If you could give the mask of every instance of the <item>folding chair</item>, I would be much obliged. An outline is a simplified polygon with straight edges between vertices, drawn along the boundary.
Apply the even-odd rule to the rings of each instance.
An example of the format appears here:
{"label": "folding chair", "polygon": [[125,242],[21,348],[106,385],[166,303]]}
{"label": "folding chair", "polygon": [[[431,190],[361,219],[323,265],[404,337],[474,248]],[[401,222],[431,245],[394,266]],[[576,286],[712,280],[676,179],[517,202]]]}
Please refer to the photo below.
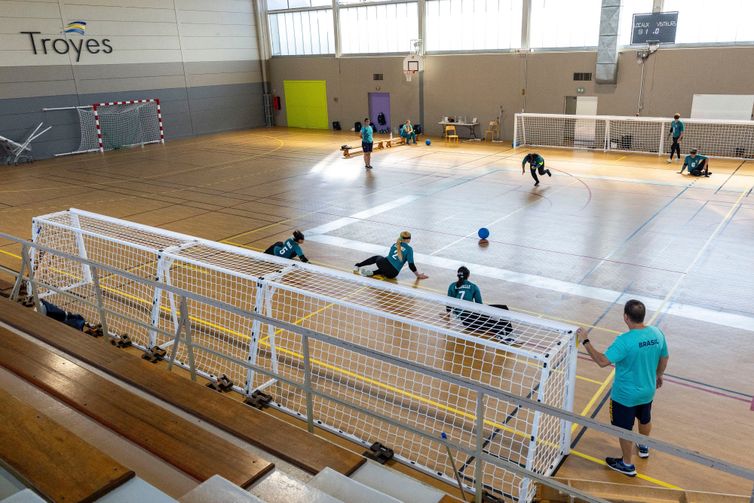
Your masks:
{"label": "folding chair", "polygon": [[498,133],[499,127],[498,122],[495,120],[489,122],[488,128],[485,130],[484,137],[485,141],[486,141],[489,134],[490,137],[489,141],[494,141]]}
{"label": "folding chair", "polygon": [[5,158],[3,163],[10,165],[10,164],[17,165],[22,160],[26,162],[33,162],[30,143],[44,134],[52,128],[52,125],[40,131],[44,122],[40,122],[23,143],[19,143],[2,136],[0,136],[0,146]]}
{"label": "folding chair", "polygon": [[452,142],[459,143],[459,137],[457,134],[456,127],[448,124],[445,128],[445,142],[448,143]]}

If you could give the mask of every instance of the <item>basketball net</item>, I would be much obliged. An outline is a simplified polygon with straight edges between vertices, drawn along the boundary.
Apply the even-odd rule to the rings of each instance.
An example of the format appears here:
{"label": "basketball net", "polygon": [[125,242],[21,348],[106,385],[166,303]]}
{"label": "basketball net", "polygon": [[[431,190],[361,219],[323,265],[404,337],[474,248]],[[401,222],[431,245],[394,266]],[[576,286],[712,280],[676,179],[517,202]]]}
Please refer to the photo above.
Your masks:
{"label": "basketball net", "polygon": [[403,72],[405,76],[407,82],[411,82],[413,77],[417,72],[416,70],[404,70]]}

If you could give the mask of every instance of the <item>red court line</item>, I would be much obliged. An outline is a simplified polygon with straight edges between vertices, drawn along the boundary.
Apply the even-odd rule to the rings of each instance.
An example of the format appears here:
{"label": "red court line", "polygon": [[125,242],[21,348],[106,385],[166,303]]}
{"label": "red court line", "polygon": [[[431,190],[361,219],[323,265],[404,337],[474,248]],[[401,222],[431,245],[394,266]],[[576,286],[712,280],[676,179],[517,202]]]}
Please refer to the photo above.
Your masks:
{"label": "red court line", "polygon": [[754,411],[754,398],[753,398],[751,403],[751,407],[750,410],[753,411]]}

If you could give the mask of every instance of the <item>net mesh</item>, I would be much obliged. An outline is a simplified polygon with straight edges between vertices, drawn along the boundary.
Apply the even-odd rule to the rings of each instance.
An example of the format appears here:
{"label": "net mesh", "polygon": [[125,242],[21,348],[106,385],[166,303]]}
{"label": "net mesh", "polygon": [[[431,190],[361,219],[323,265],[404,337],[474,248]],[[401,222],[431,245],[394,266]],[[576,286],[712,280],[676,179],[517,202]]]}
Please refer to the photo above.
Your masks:
{"label": "net mesh", "polygon": [[[576,357],[573,335],[568,327],[525,316],[481,306],[321,268],[76,210],[34,218],[35,243],[74,255],[80,255],[147,279],[161,281],[211,299],[317,332],[354,345],[440,372],[442,377],[385,359],[315,339],[308,340],[312,390],[327,396],[313,395],[313,420],[321,427],[368,446],[377,441],[394,449],[398,459],[451,482],[454,472],[439,437],[444,432],[453,443],[474,451],[477,440],[477,390],[453,382],[449,377],[459,377],[562,408],[568,408],[574,380],[571,367]],[[195,367],[206,376],[228,375],[242,392],[261,388],[273,396],[275,406],[298,417],[305,418],[307,397],[302,388],[254,371],[225,357],[251,361],[278,377],[304,385],[306,365],[302,335],[195,300],[187,299],[194,344]],[[548,475],[567,451],[570,432],[569,424],[495,397],[483,397],[484,452]],[[100,274],[105,304],[114,314],[107,314],[108,329],[128,333],[140,347],[168,346],[173,337],[150,330],[150,325],[172,333],[178,325],[178,301],[173,295],[115,274]],[[40,297],[96,321],[100,313],[75,299],[94,299],[94,289],[82,264],[42,252],[34,258],[37,280],[77,294],[74,300],[41,287]],[[478,474],[476,461],[461,451],[455,452],[462,478],[471,489],[478,476],[488,491],[518,501],[531,501],[535,488],[526,479],[486,461]],[[178,364],[186,366],[189,357],[184,344],[177,351]],[[431,439],[390,422],[394,421],[426,433]]]}
{"label": "net mesh", "polygon": [[96,123],[99,118],[102,146],[104,150],[111,150],[129,146],[149,144],[161,141],[160,125],[157,102],[153,100],[148,100],[142,103],[97,104],[96,109],[78,109],[81,137],[78,151],[82,152],[96,150],[100,148],[98,133]]}
{"label": "net mesh", "polygon": [[[669,154],[672,143],[669,134],[671,121],[667,119],[611,116],[587,116],[517,113],[515,117],[514,145],[518,145],[627,151],[642,153]],[[715,157],[754,158],[754,121],[722,121],[695,119],[684,119],[685,129],[681,143],[684,156],[690,148],[697,148],[705,155]]]}

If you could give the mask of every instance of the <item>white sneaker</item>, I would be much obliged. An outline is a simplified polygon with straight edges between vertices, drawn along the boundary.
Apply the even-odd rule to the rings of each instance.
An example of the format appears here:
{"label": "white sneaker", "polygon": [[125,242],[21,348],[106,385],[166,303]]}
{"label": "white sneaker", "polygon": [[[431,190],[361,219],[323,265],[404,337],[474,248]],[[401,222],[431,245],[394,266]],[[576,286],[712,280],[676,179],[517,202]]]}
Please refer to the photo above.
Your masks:
{"label": "white sneaker", "polygon": [[358,274],[360,273],[360,268],[356,265],[354,265],[353,269],[353,273]]}
{"label": "white sneaker", "polygon": [[673,159],[667,159],[666,162],[668,163],[672,163],[673,161]]}
{"label": "white sneaker", "polygon": [[374,272],[372,270],[365,267],[363,267],[359,269],[359,272],[362,276],[369,277],[373,276]]}

